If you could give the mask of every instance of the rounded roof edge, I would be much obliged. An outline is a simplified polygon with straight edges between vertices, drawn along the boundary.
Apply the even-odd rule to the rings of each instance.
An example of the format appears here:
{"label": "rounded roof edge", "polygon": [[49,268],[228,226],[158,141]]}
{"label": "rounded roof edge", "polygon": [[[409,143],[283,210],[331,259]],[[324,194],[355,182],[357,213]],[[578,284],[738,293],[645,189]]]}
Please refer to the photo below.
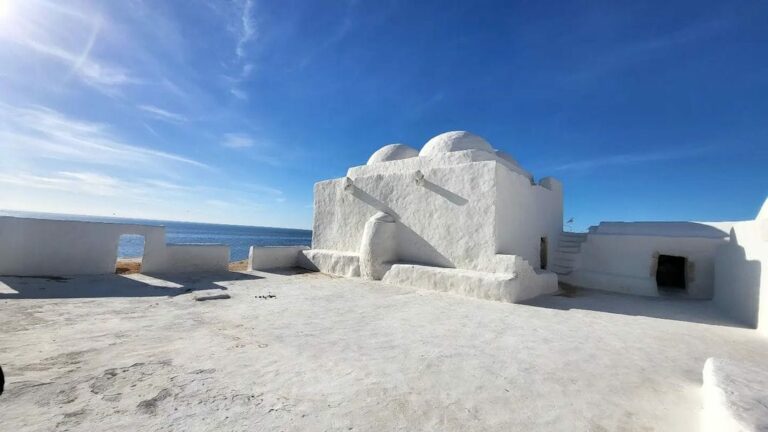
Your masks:
{"label": "rounded roof edge", "polygon": [[371,165],[377,163],[411,158],[419,156],[419,152],[414,148],[405,144],[397,143],[383,146],[371,155],[366,165]]}
{"label": "rounded roof edge", "polygon": [[494,153],[493,147],[483,138],[468,131],[450,131],[438,135],[432,138],[424,145],[419,153],[420,156],[430,156],[445,153],[468,150],[479,150]]}

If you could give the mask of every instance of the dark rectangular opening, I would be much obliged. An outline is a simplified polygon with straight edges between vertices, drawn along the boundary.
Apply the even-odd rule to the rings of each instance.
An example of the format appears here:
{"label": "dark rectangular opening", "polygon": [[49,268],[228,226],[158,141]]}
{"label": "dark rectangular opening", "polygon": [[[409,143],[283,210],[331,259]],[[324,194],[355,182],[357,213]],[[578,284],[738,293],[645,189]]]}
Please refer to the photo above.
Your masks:
{"label": "dark rectangular opening", "polygon": [[545,237],[541,237],[540,240],[540,268],[545,270],[546,268],[547,270],[547,238]]}
{"label": "dark rectangular opening", "polygon": [[663,290],[686,290],[686,272],[687,260],[685,257],[666,255],[659,255],[657,263],[656,277],[657,287]]}

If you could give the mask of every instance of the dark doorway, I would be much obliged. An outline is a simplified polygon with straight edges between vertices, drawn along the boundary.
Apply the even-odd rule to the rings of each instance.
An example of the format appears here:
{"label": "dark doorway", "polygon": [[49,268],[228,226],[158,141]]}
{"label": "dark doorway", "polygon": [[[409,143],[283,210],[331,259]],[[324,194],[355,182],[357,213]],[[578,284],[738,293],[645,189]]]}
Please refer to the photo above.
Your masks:
{"label": "dark doorway", "polygon": [[685,257],[666,255],[659,255],[657,263],[656,280],[658,288],[664,290],[671,290],[673,291],[686,289],[686,274],[687,260]]}
{"label": "dark doorway", "polygon": [[547,250],[547,238],[545,237],[541,237],[540,240],[540,268],[546,270],[547,268],[547,263],[548,265],[547,258],[548,253]]}

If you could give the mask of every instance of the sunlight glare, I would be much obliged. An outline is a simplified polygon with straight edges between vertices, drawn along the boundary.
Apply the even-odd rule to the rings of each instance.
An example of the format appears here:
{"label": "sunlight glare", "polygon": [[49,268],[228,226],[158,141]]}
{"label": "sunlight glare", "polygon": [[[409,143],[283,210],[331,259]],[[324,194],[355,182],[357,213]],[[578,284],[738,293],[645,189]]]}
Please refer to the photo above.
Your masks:
{"label": "sunlight glare", "polygon": [[12,6],[11,4],[11,0],[0,0],[0,21],[4,21],[8,19],[11,15]]}

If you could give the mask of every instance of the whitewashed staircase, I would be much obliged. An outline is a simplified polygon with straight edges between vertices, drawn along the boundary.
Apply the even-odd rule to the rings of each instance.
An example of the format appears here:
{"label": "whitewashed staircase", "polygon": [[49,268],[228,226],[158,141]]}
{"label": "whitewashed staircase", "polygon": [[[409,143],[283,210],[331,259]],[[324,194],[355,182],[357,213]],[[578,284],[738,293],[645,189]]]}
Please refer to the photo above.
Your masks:
{"label": "whitewashed staircase", "polygon": [[573,267],[576,256],[580,251],[581,245],[587,238],[587,233],[562,232],[559,241],[557,249],[555,252],[554,261],[552,268],[553,272],[560,275],[568,275],[573,271]]}

